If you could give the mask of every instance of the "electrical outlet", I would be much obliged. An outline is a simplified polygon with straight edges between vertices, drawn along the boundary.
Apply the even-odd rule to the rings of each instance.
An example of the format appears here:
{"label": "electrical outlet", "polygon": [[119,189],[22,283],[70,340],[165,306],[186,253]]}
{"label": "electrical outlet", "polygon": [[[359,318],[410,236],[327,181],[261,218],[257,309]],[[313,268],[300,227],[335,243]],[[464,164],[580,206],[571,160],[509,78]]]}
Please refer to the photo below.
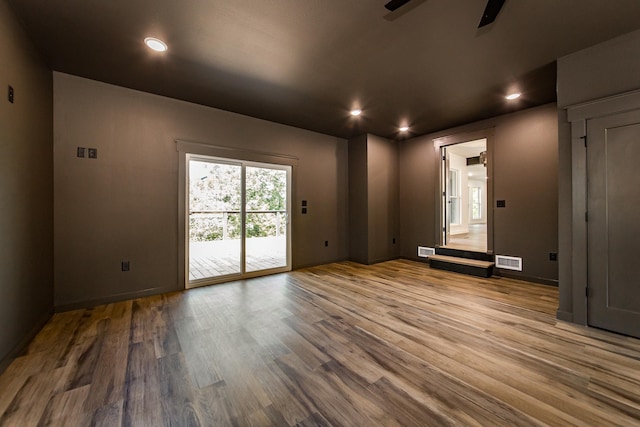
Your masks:
{"label": "electrical outlet", "polygon": [[393,244],[396,244],[396,238],[393,238],[392,241]]}
{"label": "electrical outlet", "polygon": [[88,148],[88,158],[97,159],[97,149],[95,148]]}
{"label": "electrical outlet", "polygon": [[549,260],[552,261],[557,261],[557,253],[553,252],[550,252],[549,255]]}
{"label": "electrical outlet", "polygon": [[306,207],[302,207],[301,212],[303,214],[307,214],[307,209]]}
{"label": "electrical outlet", "polygon": [[121,269],[123,272],[127,272],[130,271],[130,262],[128,261],[122,261],[121,265]]}
{"label": "electrical outlet", "polygon": [[506,206],[506,200],[497,200],[496,204],[497,208],[505,208]]}
{"label": "electrical outlet", "polygon": [[13,87],[9,85],[8,88],[8,100],[10,103],[14,103],[14,91]]}
{"label": "electrical outlet", "polygon": [[327,247],[328,247],[328,243],[330,243],[326,240],[325,239],[324,246]]}

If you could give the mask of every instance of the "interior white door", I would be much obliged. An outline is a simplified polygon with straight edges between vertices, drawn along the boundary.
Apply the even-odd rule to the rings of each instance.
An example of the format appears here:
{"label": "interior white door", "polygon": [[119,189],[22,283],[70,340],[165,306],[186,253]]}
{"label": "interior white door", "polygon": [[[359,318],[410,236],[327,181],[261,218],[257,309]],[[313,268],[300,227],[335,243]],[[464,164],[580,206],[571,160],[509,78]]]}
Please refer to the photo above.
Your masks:
{"label": "interior white door", "polygon": [[442,178],[442,195],[443,217],[443,222],[441,225],[443,232],[443,246],[448,245],[450,240],[451,216],[451,202],[450,179],[450,162],[446,147],[442,147],[442,169],[443,173]]}

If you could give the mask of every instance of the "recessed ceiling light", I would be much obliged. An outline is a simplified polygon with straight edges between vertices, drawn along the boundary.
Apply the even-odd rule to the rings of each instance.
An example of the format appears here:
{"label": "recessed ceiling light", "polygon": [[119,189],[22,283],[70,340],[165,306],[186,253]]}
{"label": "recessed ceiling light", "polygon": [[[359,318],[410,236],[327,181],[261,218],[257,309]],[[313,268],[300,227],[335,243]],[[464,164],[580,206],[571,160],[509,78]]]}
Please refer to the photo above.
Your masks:
{"label": "recessed ceiling light", "polygon": [[357,116],[361,115],[362,111],[363,110],[358,109],[354,109],[350,111],[350,114],[353,116]]}
{"label": "recessed ceiling light", "polygon": [[515,92],[517,93],[512,93],[506,96],[505,98],[508,100],[514,100],[520,97],[521,95],[521,93]]}
{"label": "recessed ceiling light", "polygon": [[404,132],[405,132],[409,130],[409,127],[407,126],[403,126],[399,128],[399,131]]}
{"label": "recessed ceiling light", "polygon": [[167,45],[163,41],[156,38],[150,37],[148,37],[144,39],[145,44],[151,49],[159,52],[163,52],[167,50],[168,49]]}

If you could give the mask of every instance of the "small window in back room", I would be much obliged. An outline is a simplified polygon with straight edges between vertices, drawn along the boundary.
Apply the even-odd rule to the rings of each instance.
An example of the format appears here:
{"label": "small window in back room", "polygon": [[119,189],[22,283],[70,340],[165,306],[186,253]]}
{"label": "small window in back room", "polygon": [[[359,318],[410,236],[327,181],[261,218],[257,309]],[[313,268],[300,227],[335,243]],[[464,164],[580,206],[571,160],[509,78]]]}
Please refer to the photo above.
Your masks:
{"label": "small window in back room", "polygon": [[479,187],[471,187],[471,216],[472,220],[482,220],[482,189]]}

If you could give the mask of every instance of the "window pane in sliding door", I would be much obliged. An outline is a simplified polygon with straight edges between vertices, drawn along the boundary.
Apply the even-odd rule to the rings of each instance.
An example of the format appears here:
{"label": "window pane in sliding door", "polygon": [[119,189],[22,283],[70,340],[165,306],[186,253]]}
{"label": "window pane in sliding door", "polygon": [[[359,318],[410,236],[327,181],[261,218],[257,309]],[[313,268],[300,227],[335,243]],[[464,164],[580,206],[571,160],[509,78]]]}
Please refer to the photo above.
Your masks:
{"label": "window pane in sliding door", "polygon": [[237,165],[198,160],[189,160],[189,281],[196,281],[225,275],[241,273],[241,182],[242,166]]}
{"label": "window pane in sliding door", "polygon": [[287,266],[287,170],[246,166],[246,256],[245,263],[247,272],[283,267]]}

